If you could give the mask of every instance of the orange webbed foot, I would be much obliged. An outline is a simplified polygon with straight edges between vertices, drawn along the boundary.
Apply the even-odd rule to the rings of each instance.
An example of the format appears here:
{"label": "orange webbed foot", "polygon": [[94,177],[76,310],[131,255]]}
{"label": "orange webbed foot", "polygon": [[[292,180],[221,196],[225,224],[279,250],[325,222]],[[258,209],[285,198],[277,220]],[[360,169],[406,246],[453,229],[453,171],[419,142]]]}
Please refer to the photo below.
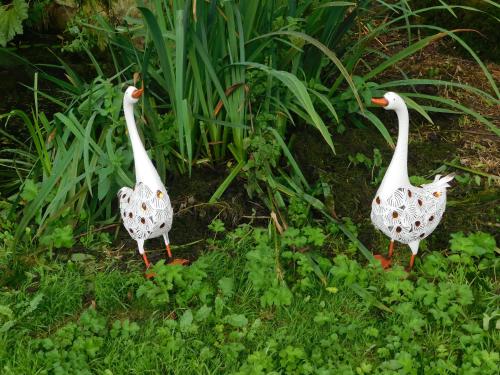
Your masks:
{"label": "orange webbed foot", "polygon": [[189,264],[190,262],[189,260],[180,258],[175,258],[177,259],[173,259],[170,263],[169,261],[168,265],[181,265],[183,266]]}
{"label": "orange webbed foot", "polygon": [[391,266],[391,259],[389,258],[387,258],[379,254],[377,254],[373,256],[375,257],[373,258],[377,259],[385,270],[389,269]]}

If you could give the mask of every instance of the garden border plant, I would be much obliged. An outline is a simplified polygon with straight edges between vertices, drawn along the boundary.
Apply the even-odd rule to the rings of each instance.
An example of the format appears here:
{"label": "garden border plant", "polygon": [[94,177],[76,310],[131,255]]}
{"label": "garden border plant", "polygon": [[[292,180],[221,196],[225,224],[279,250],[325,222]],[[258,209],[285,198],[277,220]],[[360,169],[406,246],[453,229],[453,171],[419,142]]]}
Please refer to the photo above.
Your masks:
{"label": "garden border plant", "polygon": [[[243,173],[247,180],[247,190],[263,199],[270,210],[284,209],[287,197],[298,196],[320,210],[326,211],[303,175],[286,142],[291,126],[300,120],[316,129],[334,153],[331,127],[326,127],[324,117],[343,128],[364,121],[372,123],[391,146],[394,142],[382,122],[368,107],[371,96],[390,89],[407,87],[411,90],[402,93],[410,107],[432,122],[429,112],[464,113],[475,118],[497,134],[498,130],[487,118],[450,99],[417,93],[417,86],[431,84],[465,90],[491,103],[499,103],[500,93],[490,73],[470,47],[453,31],[411,22],[422,14],[436,10],[462,9],[473,12],[478,10],[467,6],[443,5],[413,10],[405,0],[391,5],[361,0],[358,4],[344,2],[316,5],[313,1],[205,2],[177,0],[171,3],[158,0],[152,2],[151,9],[139,6],[142,18],[128,17],[126,25],[115,28],[98,16],[97,25],[83,25],[107,34],[116,74],[108,80],[90,50],[83,47],[99,77],[87,84],[61,59],[59,68],[65,70],[69,83],[41,71],[39,76],[56,84],[70,100],[65,102],[34,89],[35,96],[43,95],[61,106],[62,111],[49,120],[36,107],[32,122],[27,116],[15,111],[5,116],[20,115],[30,130],[37,152],[31,157],[28,150],[18,165],[33,166],[20,171],[19,183],[25,186],[27,180],[35,181],[39,193],[33,201],[27,203],[15,238],[19,240],[35,216],[39,225],[37,237],[51,225],[74,225],[83,220],[70,212],[84,212],[84,221],[109,223],[115,217],[112,208],[113,194],[106,194],[124,183],[130,183],[130,153],[124,145],[126,137],[120,122],[120,87],[130,83],[132,71],[140,71],[146,86],[146,99],[141,109],[147,127],[143,127],[146,141],[153,140],[151,150],[162,178],[167,170],[190,171],[194,164],[215,163],[234,157],[233,170],[212,197],[211,202],[218,200],[234,178]],[[426,79],[400,79],[379,84],[372,80],[402,60],[443,37],[450,37],[467,50],[483,71],[495,96],[466,84]],[[389,58],[371,46],[374,39],[393,31],[407,33],[408,45]],[[419,30],[437,31],[434,35],[414,39]],[[265,163],[258,165],[251,159],[266,151],[270,158],[260,157]],[[358,25],[367,26],[366,34],[355,33]],[[366,58],[382,56],[372,67]],[[288,163],[288,168],[279,167],[282,156]],[[387,15],[392,16],[383,23],[379,20]],[[318,109],[325,110],[326,115],[319,116]]]}

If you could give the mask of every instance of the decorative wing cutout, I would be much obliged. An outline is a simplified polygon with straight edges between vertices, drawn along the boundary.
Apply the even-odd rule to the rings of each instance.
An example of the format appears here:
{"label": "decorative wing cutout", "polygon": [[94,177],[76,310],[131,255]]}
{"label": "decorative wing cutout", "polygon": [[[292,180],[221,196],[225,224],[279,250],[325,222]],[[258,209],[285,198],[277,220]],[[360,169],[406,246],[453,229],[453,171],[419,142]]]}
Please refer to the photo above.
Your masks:
{"label": "decorative wing cutout", "polygon": [[127,230],[132,238],[136,240],[144,240],[156,237],[169,232],[172,224],[173,212],[169,197],[166,191],[159,190],[154,192],[147,186],[143,183],[139,182],[135,186],[133,190],[126,187],[122,188],[118,193],[120,208],[120,212],[124,226]]}
{"label": "decorative wing cutout", "polygon": [[371,219],[375,227],[380,230],[392,239],[405,244],[415,241],[422,240],[432,233],[439,223],[445,210],[446,202],[446,185],[440,183],[439,185],[431,184],[421,188],[411,186],[397,189],[385,200],[378,196],[376,196],[372,203]]}

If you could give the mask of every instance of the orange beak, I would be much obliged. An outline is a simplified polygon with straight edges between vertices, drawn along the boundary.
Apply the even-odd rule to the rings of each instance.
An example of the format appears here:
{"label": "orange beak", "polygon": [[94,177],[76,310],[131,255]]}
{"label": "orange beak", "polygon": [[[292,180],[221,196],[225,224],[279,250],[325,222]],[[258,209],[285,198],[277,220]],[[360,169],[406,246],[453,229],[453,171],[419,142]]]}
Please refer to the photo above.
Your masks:
{"label": "orange beak", "polygon": [[131,96],[136,99],[139,99],[142,95],[144,91],[144,88],[140,88],[142,89],[138,89],[132,92]]}
{"label": "orange beak", "polygon": [[387,99],[383,98],[372,98],[371,100],[372,104],[383,107],[386,107],[389,103],[389,101]]}

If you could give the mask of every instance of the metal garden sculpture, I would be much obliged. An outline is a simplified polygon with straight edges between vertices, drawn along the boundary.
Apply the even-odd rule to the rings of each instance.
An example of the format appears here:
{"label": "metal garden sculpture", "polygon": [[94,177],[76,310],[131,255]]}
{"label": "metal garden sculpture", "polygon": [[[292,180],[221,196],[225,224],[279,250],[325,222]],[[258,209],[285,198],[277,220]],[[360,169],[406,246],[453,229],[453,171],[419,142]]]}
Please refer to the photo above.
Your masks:
{"label": "metal garden sculpture", "polygon": [[[123,106],[127,128],[132,147],[135,166],[136,183],[134,188],[124,187],[119,190],[118,195],[120,211],[124,226],[132,238],[137,241],[138,250],[142,256],[147,269],[151,266],[144,249],[144,242],[149,239],[163,236],[168,257],[172,258],[168,234],[172,226],[173,211],[167,191],[145,149],[138,132],[134,116],[134,106],[145,91],[131,86],[126,89],[123,100]],[[175,259],[170,263],[183,264],[189,262],[184,259]]]}
{"label": "metal garden sculpture", "polygon": [[393,157],[372,203],[371,219],[374,226],[385,234],[391,239],[388,258],[379,255],[375,255],[385,269],[390,266],[395,241],[409,245],[412,252],[408,270],[413,267],[415,257],[418,252],[420,241],[430,235],[440,222],[446,207],[446,189],[451,185],[447,184],[454,178],[454,174],[450,174],[444,177],[436,174],[434,182],[417,187],[411,185],[408,175],[407,164],[409,121],[408,109],[403,99],[395,93],[389,92],[382,98],[372,98],[372,103],[388,110],[395,110],[399,123],[398,139]]}

